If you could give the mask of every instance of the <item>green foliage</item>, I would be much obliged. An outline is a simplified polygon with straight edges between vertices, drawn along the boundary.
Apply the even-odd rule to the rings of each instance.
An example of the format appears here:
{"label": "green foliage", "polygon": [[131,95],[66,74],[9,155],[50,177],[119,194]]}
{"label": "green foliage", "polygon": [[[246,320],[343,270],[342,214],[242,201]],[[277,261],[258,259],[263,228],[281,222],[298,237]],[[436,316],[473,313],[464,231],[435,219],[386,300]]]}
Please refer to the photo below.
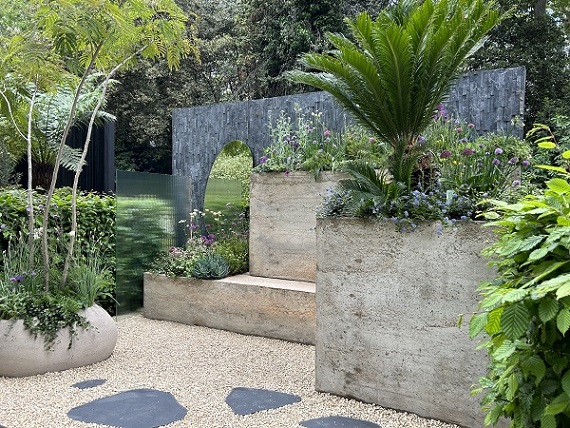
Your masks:
{"label": "green foliage", "polygon": [[247,272],[249,268],[249,247],[248,240],[238,236],[234,236],[218,241],[213,248],[213,251],[223,257],[223,259],[227,262],[229,269],[228,275],[232,275],[241,274]]}
{"label": "green foliage", "polygon": [[229,274],[230,269],[228,264],[224,258],[220,254],[209,252],[195,259],[195,261],[192,270],[192,276],[196,278],[205,279],[217,279],[225,277]]}
{"label": "green foliage", "polygon": [[283,110],[271,128],[271,145],[265,149],[265,154],[260,160],[260,164],[253,170],[259,172],[288,172],[297,170],[312,171],[317,179],[321,171],[334,171],[340,168],[344,162],[353,159],[366,159],[372,163],[378,164],[382,162],[381,157],[387,150],[381,145],[376,143],[374,138],[367,137],[361,128],[353,126],[342,133],[331,131],[322,120],[322,112],[312,112],[309,117],[301,112],[297,105],[294,117],[289,117]]}
{"label": "green foliage", "polygon": [[[245,207],[249,206],[250,175],[253,165],[253,158],[249,149],[244,143],[238,141],[227,144],[216,159],[210,172],[209,179],[215,179],[222,180],[226,183],[230,180],[239,180],[241,188],[241,205]],[[206,198],[208,198],[210,191],[208,187]]]}
{"label": "green foliage", "polygon": [[547,181],[545,190],[535,195],[529,195],[512,204],[492,200],[493,208],[485,214],[499,237],[498,241],[486,249],[484,254],[493,259],[493,264],[497,269],[497,277],[492,281],[481,285],[479,289],[482,299],[479,306],[480,312],[473,316],[470,322],[470,336],[487,335],[483,344],[491,358],[487,376],[480,379],[481,388],[474,392],[485,392],[482,408],[487,412],[486,425],[495,425],[501,416],[511,419],[511,428],[544,427],[565,427],[570,425],[570,349],[566,334],[570,328],[570,190],[569,176],[566,172],[562,178],[558,177]]}
{"label": "green foliage", "polygon": [[[527,134],[527,139],[533,141],[533,163],[537,165],[551,165],[563,168],[570,171],[570,159],[563,157],[563,153],[570,149],[570,116],[557,115],[552,120],[552,125],[550,126],[543,124],[534,124],[534,126]],[[532,181],[536,184],[540,186],[550,178],[555,177],[555,172],[543,169],[535,169],[533,172]]]}
{"label": "green foliage", "polygon": [[484,37],[499,21],[499,14],[495,7],[495,2],[485,2],[481,0],[429,1],[419,2],[404,0],[382,12],[374,21],[364,12],[348,22],[353,40],[340,34],[329,33],[327,37],[336,50],[328,54],[311,53],[303,56],[302,62],[305,67],[318,72],[292,71],[288,75],[294,82],[310,85],[331,93],[359,123],[392,148],[388,168],[393,180],[404,183],[409,189],[412,184],[412,173],[417,166],[417,161],[420,154],[416,144],[419,136],[429,124],[437,105],[442,99],[459,73],[462,62],[475,51]]}

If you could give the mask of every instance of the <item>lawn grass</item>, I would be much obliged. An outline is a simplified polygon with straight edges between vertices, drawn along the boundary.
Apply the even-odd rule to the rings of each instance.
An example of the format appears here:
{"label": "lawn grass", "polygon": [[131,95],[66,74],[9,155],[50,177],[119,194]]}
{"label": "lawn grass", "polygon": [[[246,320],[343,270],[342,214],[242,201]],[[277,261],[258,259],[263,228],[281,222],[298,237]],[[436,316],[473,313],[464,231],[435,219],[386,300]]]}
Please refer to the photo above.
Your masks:
{"label": "lawn grass", "polygon": [[[220,211],[229,219],[235,219],[244,209],[242,205],[241,194],[241,188],[240,181],[236,180],[230,180],[209,178],[207,185],[204,204],[204,208],[213,211]],[[211,216],[208,213],[205,218],[206,224],[212,224]],[[228,208],[228,203],[232,204]]]}

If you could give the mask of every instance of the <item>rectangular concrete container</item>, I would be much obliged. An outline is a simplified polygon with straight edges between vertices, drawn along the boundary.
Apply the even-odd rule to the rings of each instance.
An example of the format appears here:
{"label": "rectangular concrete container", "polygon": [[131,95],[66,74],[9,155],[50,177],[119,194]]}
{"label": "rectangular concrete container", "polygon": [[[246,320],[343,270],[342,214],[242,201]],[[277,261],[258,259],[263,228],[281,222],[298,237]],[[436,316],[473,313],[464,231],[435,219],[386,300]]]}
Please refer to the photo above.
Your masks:
{"label": "rectangular concrete container", "polygon": [[[413,233],[398,232],[392,223],[359,219],[319,219],[317,227],[317,323],[316,346],[316,389],[373,403],[472,428],[483,427],[484,414],[479,407],[480,397],[470,397],[471,388],[485,372],[488,360],[485,350],[475,351],[477,342],[469,340],[467,322],[471,313],[477,310],[478,299],[476,289],[479,283],[494,278],[494,271],[487,266],[488,261],[479,252],[494,240],[493,232],[474,223],[465,223],[454,229],[445,227],[439,235],[439,228],[431,224]],[[460,314],[466,314],[466,321],[461,329],[456,326]]]}
{"label": "rectangular concrete container", "polygon": [[315,284],[306,282],[294,282],[275,279],[252,277],[248,275],[239,275],[218,280],[207,280],[179,277],[175,278],[145,273],[144,278],[144,316],[148,318],[172,321],[186,324],[203,326],[250,335],[254,335],[314,345],[315,329]]}
{"label": "rectangular concrete container", "polygon": [[292,172],[287,175],[283,173],[254,173],[251,177],[250,210],[250,274],[255,276],[307,281],[315,281],[316,273],[316,243],[315,232],[317,208],[321,205],[328,189],[333,187],[345,175],[323,172],[317,181],[310,172]]}

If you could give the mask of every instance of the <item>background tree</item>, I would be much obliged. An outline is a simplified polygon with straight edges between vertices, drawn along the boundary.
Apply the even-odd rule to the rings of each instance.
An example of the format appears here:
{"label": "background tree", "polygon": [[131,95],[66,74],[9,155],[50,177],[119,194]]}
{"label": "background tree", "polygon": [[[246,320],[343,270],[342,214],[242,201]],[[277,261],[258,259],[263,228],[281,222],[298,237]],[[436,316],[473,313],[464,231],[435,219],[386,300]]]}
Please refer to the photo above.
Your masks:
{"label": "background tree", "polygon": [[470,69],[482,68],[486,69],[519,66],[526,66],[527,78],[525,102],[525,122],[527,130],[536,121],[548,121],[556,114],[568,114],[570,107],[570,75],[568,51],[568,28],[570,8],[567,0],[550,1],[542,0],[500,0],[499,3],[503,11],[511,10],[511,15],[492,31],[488,40],[483,47],[472,59],[469,65]]}

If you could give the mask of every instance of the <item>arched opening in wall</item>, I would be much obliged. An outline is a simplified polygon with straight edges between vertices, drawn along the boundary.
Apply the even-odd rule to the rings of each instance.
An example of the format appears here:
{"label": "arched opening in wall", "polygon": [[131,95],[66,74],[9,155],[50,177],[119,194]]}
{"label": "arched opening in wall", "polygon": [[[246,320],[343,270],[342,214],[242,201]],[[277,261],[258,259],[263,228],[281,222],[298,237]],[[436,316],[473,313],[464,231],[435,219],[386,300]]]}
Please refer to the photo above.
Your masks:
{"label": "arched opening in wall", "polygon": [[235,274],[247,272],[249,265],[248,238],[249,232],[249,198],[250,176],[253,165],[253,157],[251,151],[247,145],[240,141],[232,141],[224,146],[215,161],[210,172],[206,188],[204,203],[204,224],[206,229],[205,240],[215,246],[216,253],[221,254],[229,264],[230,274]]}

